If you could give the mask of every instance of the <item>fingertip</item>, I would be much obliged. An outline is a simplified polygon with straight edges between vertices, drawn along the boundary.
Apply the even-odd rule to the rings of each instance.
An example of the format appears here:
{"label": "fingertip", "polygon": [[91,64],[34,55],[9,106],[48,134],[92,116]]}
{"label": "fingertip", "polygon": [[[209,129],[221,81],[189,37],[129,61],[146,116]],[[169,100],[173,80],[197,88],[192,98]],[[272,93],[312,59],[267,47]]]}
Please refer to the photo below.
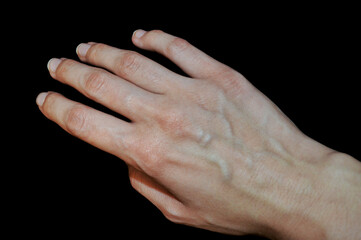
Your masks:
{"label": "fingertip", "polygon": [[137,30],[135,30],[132,35],[132,39],[134,44],[139,45],[141,45],[141,39],[146,32],[145,30],[139,29]]}
{"label": "fingertip", "polygon": [[36,99],[36,104],[40,107],[42,106],[44,102],[46,97],[47,97],[48,93],[49,92],[43,92],[39,94]]}
{"label": "fingertip", "polygon": [[141,29],[139,29],[133,32],[133,38],[139,39],[140,38],[146,33],[146,31]]}
{"label": "fingertip", "polygon": [[50,72],[55,73],[57,68],[62,61],[64,59],[53,58],[49,60],[47,64],[47,67]]}
{"label": "fingertip", "polygon": [[76,52],[79,57],[84,58],[85,58],[85,57],[87,53],[87,52],[91,46],[90,44],[82,43],[78,45],[76,49]]}

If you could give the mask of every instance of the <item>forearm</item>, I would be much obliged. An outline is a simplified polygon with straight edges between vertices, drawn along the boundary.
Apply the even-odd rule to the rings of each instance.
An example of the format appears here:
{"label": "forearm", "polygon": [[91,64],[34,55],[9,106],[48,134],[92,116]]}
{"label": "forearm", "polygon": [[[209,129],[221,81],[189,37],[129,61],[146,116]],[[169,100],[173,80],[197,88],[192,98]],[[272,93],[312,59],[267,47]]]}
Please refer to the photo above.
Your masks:
{"label": "forearm", "polygon": [[360,225],[361,219],[361,164],[351,156],[341,153],[336,152],[331,154],[324,164],[324,168],[321,177],[321,186],[325,186],[322,192],[322,197],[317,208],[321,209],[318,214],[316,207],[312,214],[316,220],[318,215],[320,218],[320,224],[325,229],[326,233],[327,239],[361,239],[361,233]]}
{"label": "forearm", "polygon": [[[304,190],[295,195],[293,193],[286,196],[297,196],[290,204],[294,207],[287,209],[282,215],[282,221],[274,221],[275,234],[277,239],[360,239],[361,235],[359,224],[361,220],[361,164],[356,160],[348,155],[336,152],[332,152],[323,159],[312,164],[307,179],[309,187],[307,192],[304,187]],[[313,178],[313,182],[308,181]]]}

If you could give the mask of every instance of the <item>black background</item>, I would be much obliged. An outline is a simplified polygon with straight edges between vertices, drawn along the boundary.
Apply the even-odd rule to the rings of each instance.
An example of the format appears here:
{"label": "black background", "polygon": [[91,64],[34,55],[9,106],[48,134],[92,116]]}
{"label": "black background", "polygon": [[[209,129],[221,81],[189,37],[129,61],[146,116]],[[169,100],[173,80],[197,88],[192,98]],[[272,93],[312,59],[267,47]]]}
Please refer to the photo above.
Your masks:
{"label": "black background", "polygon": [[156,54],[136,49],[130,40],[133,31],[139,28],[147,30],[160,29],[183,38],[218,60],[236,69],[280,107],[304,133],[329,147],[361,159],[359,148],[360,121],[359,116],[360,103],[359,86],[359,44],[357,17],[352,6],[325,5],[321,6],[274,6],[261,5],[253,7],[213,4],[213,11],[206,6],[195,9],[193,5],[188,5],[184,10],[176,4],[155,7],[158,11],[140,5],[134,6],[82,3],[89,8],[63,2],[49,7],[32,5],[24,6],[24,13],[15,11],[9,20],[14,23],[6,26],[5,48],[11,54],[2,70],[11,74],[3,78],[10,87],[5,87],[4,114],[4,129],[6,140],[5,150],[11,153],[3,156],[6,196],[10,203],[4,207],[10,214],[5,218],[14,237],[20,234],[48,238],[61,237],[108,236],[127,239],[146,236],[167,239],[175,236],[185,238],[196,236],[220,239],[260,239],[252,236],[241,237],[224,235],[171,223],[148,201],[130,187],[126,165],[122,161],[71,136],[41,115],[35,103],[36,95],[43,91],[57,91],[68,97],[105,111],[103,107],[93,103],[69,87],[54,80],[49,76],[46,65],[51,57],[63,57],[77,59],[75,48],[79,43],[92,41],[106,43],[120,48],[135,50],[163,64],[173,70],[182,73],[172,63]]}

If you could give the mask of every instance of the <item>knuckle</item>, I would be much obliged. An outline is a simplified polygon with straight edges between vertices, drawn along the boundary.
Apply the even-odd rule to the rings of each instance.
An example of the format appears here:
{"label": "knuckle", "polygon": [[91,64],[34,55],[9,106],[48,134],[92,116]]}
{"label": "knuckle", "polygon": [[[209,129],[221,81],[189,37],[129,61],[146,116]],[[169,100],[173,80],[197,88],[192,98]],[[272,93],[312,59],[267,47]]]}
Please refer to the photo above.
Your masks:
{"label": "knuckle", "polygon": [[100,54],[104,49],[108,47],[106,44],[101,43],[97,43],[93,45],[92,45],[87,52],[86,56],[86,59],[91,61],[96,62],[97,58],[98,60],[100,56]]}
{"label": "knuckle", "polygon": [[185,117],[183,112],[177,109],[168,109],[170,110],[162,111],[159,115],[158,120],[160,127],[167,132],[172,132],[177,135],[181,135],[184,133],[186,126],[186,122]]}
{"label": "knuckle", "polygon": [[126,154],[128,154],[133,160],[136,165],[146,173],[151,176],[157,176],[162,166],[163,158],[161,151],[162,146],[159,145],[154,141],[149,140],[147,137],[142,136],[142,137],[138,136],[123,140],[121,144]]}
{"label": "knuckle", "polygon": [[159,36],[164,34],[165,33],[161,30],[155,29],[156,30],[152,30],[147,33],[147,37],[149,40],[154,41],[158,38],[159,38]]}
{"label": "knuckle", "polygon": [[227,66],[224,66],[220,68],[220,77],[224,77],[225,79],[229,79],[233,81],[240,81],[241,77],[241,76],[238,72]]}
{"label": "knuckle", "polygon": [[186,50],[190,47],[190,44],[185,40],[181,38],[177,37],[174,38],[174,39],[170,41],[170,42],[166,47],[165,51],[167,56],[175,57]]}
{"label": "knuckle", "polygon": [[60,94],[52,92],[49,92],[44,101],[42,108],[44,112],[48,118],[51,118],[52,113],[54,112],[56,101],[57,101]]}
{"label": "knuckle", "polygon": [[164,160],[162,156],[158,153],[157,149],[144,149],[141,154],[143,155],[142,160],[142,167],[146,173],[147,173],[151,176],[156,177],[160,176],[160,175],[163,171],[164,164]]}
{"label": "knuckle", "polygon": [[116,63],[115,69],[119,72],[121,76],[126,77],[128,77],[135,74],[135,73],[139,68],[141,64],[140,63],[140,56],[136,52],[130,51],[125,53],[124,53]]}
{"label": "knuckle", "polygon": [[73,60],[69,59],[65,59],[61,61],[61,62],[57,68],[55,74],[58,80],[63,81],[61,82],[66,82],[68,78],[68,74],[70,69],[73,68],[74,65],[78,63],[77,62]]}
{"label": "knuckle", "polygon": [[229,70],[225,70],[222,74],[222,78],[221,87],[225,92],[227,94],[238,96],[246,95],[249,90],[249,86],[250,86],[245,79],[245,78],[235,71],[231,69],[227,69]]}
{"label": "knuckle", "polygon": [[87,122],[88,114],[86,110],[83,106],[78,106],[76,105],[71,108],[66,115],[65,122],[65,126],[67,131],[71,134],[77,136],[86,137],[88,131],[87,130]]}
{"label": "knuckle", "polygon": [[93,97],[99,97],[102,93],[104,91],[107,80],[106,74],[99,71],[92,71],[86,77],[84,83],[84,89],[87,94]]}
{"label": "knuckle", "polygon": [[154,30],[149,31],[149,34],[153,35],[157,35],[164,34],[164,32],[163,31],[158,29],[154,29]]}

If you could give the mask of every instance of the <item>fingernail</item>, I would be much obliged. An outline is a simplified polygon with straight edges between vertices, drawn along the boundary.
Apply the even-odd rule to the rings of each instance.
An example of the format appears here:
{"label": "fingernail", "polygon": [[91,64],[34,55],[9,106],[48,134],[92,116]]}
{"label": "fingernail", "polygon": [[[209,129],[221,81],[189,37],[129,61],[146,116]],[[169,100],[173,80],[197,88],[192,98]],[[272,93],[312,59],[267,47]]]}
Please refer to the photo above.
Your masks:
{"label": "fingernail", "polygon": [[136,30],[133,34],[134,37],[137,38],[141,38],[146,32],[146,31],[139,29],[140,30]]}
{"label": "fingernail", "polygon": [[37,105],[41,107],[43,104],[45,99],[48,94],[47,92],[43,92],[41,93],[37,96],[36,101]]}
{"label": "fingernail", "polygon": [[90,44],[82,43],[78,45],[76,49],[77,54],[82,57],[85,57],[88,50],[91,46]]}
{"label": "fingernail", "polygon": [[55,72],[58,66],[62,60],[57,58],[53,58],[49,60],[47,66],[49,70],[49,71],[54,72]]}

